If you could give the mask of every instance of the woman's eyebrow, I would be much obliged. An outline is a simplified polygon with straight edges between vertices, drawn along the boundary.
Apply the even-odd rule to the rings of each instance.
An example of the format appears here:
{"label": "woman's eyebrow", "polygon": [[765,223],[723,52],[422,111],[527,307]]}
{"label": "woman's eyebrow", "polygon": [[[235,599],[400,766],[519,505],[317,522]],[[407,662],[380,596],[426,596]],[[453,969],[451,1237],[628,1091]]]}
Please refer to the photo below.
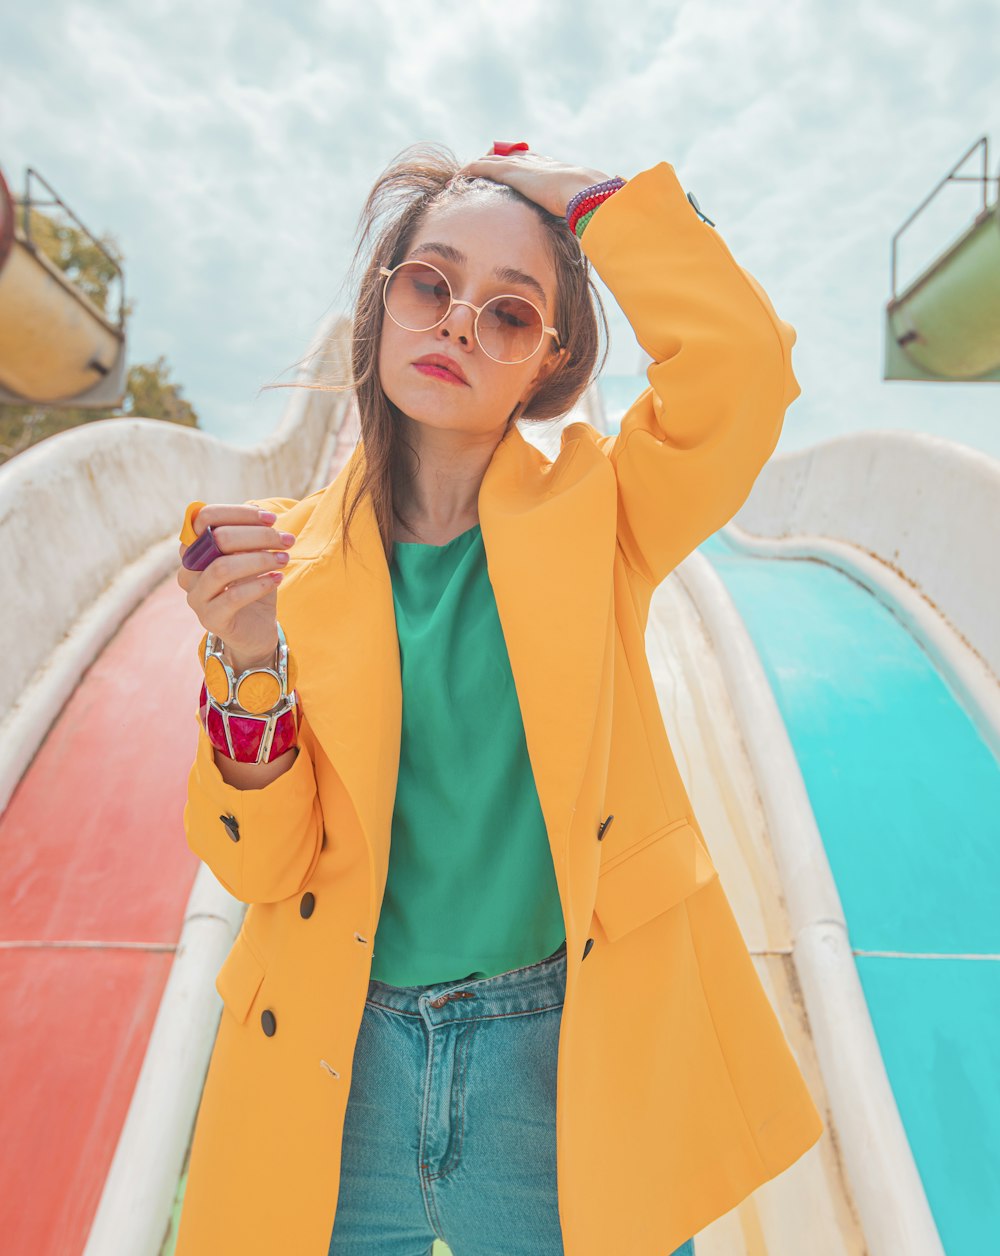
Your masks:
{"label": "woman's eyebrow", "polygon": [[[547,302],[546,294],[540,283],[532,276],[516,268],[507,266],[499,266],[494,269],[495,277],[504,282],[518,284],[527,287],[535,292],[545,306]],[[433,241],[422,243],[410,252],[431,252],[457,265],[464,265],[468,259],[462,252],[450,244]]]}

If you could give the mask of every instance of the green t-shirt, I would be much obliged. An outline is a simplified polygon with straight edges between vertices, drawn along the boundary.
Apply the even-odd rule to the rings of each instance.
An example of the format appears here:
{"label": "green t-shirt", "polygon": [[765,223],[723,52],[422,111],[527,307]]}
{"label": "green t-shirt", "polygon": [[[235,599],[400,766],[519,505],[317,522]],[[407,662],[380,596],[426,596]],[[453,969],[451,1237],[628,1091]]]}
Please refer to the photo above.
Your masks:
{"label": "green t-shirt", "polygon": [[566,936],[546,828],[529,759],[519,704],[488,571],[479,523],[442,545],[395,542],[390,567],[399,646],[403,700],[399,775],[395,797],[387,884],[373,948],[371,976],[388,984],[406,986],[492,976],[550,956]]}

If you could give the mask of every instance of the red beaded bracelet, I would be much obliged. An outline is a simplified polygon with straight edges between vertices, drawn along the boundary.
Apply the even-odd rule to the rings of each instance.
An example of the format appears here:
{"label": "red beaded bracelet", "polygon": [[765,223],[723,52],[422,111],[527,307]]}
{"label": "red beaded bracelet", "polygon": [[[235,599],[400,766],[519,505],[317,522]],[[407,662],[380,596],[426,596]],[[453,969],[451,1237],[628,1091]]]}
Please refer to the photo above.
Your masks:
{"label": "red beaded bracelet", "polygon": [[615,176],[610,179],[584,188],[571,199],[567,207],[566,214],[567,223],[578,237],[582,236],[583,231],[593,212],[608,198],[626,184],[627,180],[620,176]]}

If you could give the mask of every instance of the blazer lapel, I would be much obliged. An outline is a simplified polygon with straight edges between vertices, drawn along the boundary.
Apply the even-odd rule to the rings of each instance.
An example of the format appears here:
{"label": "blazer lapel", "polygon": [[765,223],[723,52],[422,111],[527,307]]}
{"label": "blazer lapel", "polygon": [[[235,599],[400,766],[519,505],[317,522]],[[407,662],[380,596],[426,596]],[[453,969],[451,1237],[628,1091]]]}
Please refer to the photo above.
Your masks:
{"label": "blazer lapel", "polygon": [[560,885],[564,884],[569,826],[583,782],[604,675],[605,643],[613,631],[613,565],[616,540],[617,483],[610,461],[585,434],[593,430],[581,424],[570,441],[564,428],[562,451],[552,463],[513,426],[497,449],[484,477],[479,498],[479,514],[490,575],[519,702],[529,755]]}
{"label": "blazer lapel", "polygon": [[[612,601],[617,491],[613,469],[602,451],[579,431],[552,463],[513,426],[498,445],[481,484],[478,508],[488,567],[525,728],[526,743],[560,885],[564,880],[569,823],[581,788],[600,695],[607,634],[613,628]],[[379,897],[384,889],[398,771],[402,708],[402,689],[391,580],[373,509],[365,496],[351,521],[351,546],[346,555],[341,543],[340,512],[348,470],[365,457],[360,441],[347,465],[321,495],[292,552],[293,566],[279,589],[278,615],[299,665],[298,684],[304,715],[350,796],[372,854]]]}

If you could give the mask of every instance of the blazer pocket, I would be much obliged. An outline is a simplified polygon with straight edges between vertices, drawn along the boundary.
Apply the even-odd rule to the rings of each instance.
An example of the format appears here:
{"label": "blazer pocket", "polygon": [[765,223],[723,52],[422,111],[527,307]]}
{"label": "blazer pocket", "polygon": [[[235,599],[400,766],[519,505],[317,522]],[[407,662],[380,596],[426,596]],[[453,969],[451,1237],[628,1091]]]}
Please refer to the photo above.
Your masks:
{"label": "blazer pocket", "polygon": [[251,1006],[264,978],[266,968],[253,951],[241,929],[215,980],[215,986],[223,1001],[224,1006],[242,1025],[246,1020]]}
{"label": "blazer pocket", "polygon": [[699,835],[689,821],[673,821],[618,855],[600,871],[594,910],[609,940],[614,941],[673,907],[716,877],[718,873]]}

